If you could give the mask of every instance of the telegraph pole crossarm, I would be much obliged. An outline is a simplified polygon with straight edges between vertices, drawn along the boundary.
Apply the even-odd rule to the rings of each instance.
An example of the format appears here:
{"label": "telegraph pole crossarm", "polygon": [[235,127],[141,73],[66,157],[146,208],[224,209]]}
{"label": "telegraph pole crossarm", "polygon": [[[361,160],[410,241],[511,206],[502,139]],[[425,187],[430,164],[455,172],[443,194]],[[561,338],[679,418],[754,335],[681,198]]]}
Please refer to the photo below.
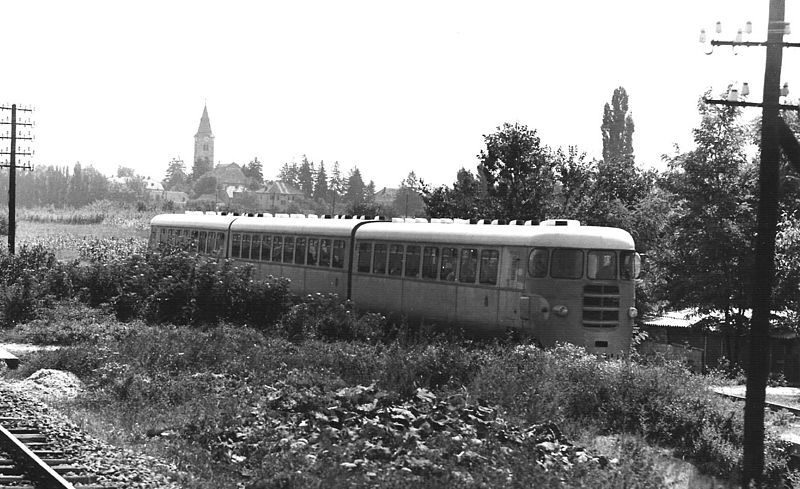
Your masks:
{"label": "telegraph pole crossarm", "polygon": [[9,140],[9,144],[8,151],[0,151],[0,155],[7,155],[9,160],[0,162],[0,167],[9,167],[8,233],[8,249],[10,254],[14,254],[15,250],[16,218],[15,219],[16,197],[16,171],[18,168],[27,169],[31,169],[29,162],[18,165],[16,158],[19,156],[32,156],[33,152],[29,148],[24,151],[17,150],[17,140],[32,140],[33,138],[29,133],[26,135],[18,134],[18,126],[25,127],[33,126],[32,121],[19,121],[17,118],[17,112],[30,112],[34,109],[19,107],[15,104],[8,106],[0,106],[0,110],[11,110],[11,116],[9,121],[0,121],[1,125],[10,125],[10,132],[6,135],[0,133],[0,140]]}

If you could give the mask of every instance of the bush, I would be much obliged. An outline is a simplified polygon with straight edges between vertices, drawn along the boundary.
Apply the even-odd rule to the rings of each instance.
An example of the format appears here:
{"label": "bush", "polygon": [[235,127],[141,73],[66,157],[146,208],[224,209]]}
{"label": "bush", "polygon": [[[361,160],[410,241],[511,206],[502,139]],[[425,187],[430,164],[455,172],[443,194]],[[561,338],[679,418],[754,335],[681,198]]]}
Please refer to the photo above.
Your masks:
{"label": "bush", "polygon": [[9,234],[9,224],[8,215],[6,214],[0,214],[0,235],[4,235],[4,236]]}
{"label": "bush", "polygon": [[18,249],[16,254],[10,254],[5,251],[0,252],[0,320],[4,326],[8,326],[34,318],[38,307],[55,297],[63,297],[72,291],[68,270],[70,265],[57,262],[54,253],[39,245],[30,246],[24,245]]}
{"label": "bush", "polygon": [[[741,470],[741,453],[743,438],[743,419],[741,407],[736,402],[713,395],[703,377],[690,374],[681,364],[666,361],[644,365],[631,360],[607,360],[588,354],[581,348],[570,345],[563,345],[546,352],[534,347],[518,347],[496,354],[473,383],[473,392],[480,398],[494,399],[507,410],[531,422],[546,420],[558,422],[596,423],[603,431],[638,433],[652,442],[678,448],[683,455],[693,459],[707,471],[727,478]],[[773,436],[766,439],[768,476],[772,482],[778,482],[786,470],[785,443]]]}

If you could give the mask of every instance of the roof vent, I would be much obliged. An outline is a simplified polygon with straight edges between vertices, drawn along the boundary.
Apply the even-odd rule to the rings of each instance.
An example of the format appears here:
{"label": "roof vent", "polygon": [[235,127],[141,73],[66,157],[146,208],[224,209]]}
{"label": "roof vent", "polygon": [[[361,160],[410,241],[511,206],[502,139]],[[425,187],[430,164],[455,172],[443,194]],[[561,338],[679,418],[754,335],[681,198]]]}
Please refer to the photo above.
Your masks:
{"label": "roof vent", "polygon": [[540,226],[580,226],[580,221],[576,220],[562,219],[552,219],[546,220],[540,222]]}

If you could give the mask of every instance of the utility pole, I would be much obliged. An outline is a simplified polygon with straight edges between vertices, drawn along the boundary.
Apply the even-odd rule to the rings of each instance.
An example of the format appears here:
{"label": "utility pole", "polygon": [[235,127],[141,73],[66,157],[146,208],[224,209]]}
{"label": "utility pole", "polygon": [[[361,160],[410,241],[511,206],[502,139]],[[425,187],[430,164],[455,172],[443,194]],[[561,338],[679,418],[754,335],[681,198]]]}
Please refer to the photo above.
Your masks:
{"label": "utility pole", "polygon": [[9,148],[0,148],[0,155],[8,155],[8,160],[0,161],[0,167],[9,167],[8,227],[8,248],[10,255],[15,253],[16,220],[15,216],[16,204],[16,170],[19,168],[31,170],[30,161],[23,162],[18,165],[17,156],[32,156],[33,152],[29,147],[24,150],[17,150],[17,140],[32,140],[33,136],[29,132],[25,134],[18,134],[18,126],[27,127],[34,126],[30,120],[17,121],[17,112],[32,112],[33,108],[23,108],[13,104],[9,106],[0,106],[0,110],[11,110],[10,120],[1,120],[0,125],[10,125],[10,131],[0,135],[0,140],[9,140]]}
{"label": "utility pole", "polygon": [[782,148],[796,171],[800,171],[800,145],[780,115],[779,110],[800,110],[797,105],[780,104],[780,95],[788,95],[788,84],[781,91],[780,82],[782,63],[782,52],[784,47],[800,47],[798,43],[784,43],[783,38],[788,25],[784,20],[785,0],[770,0],[769,9],[768,35],[766,42],[716,41],[711,42],[712,46],[724,45],[737,46],[766,46],[766,56],[762,103],[738,102],[738,90],[732,88],[727,100],[706,100],[707,103],[732,106],[762,107],[761,160],[759,178],[759,197],[752,299],[752,315],[749,338],[744,426],[744,442],[742,487],[762,487],[764,463],[764,417],[766,386],[769,373],[769,356],[771,292],[775,271],[774,259],[778,212],[779,164]]}

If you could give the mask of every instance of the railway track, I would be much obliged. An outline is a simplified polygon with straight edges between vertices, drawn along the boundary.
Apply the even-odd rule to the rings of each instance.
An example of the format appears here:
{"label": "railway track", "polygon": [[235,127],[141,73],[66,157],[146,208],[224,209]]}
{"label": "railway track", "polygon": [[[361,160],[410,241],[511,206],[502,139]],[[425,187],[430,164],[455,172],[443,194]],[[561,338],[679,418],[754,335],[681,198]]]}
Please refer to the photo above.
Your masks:
{"label": "railway track", "polygon": [[0,489],[115,489],[117,487],[97,484],[97,477],[91,474],[87,468],[76,464],[75,460],[66,456],[64,452],[54,447],[52,442],[44,432],[22,417],[0,417]]}

